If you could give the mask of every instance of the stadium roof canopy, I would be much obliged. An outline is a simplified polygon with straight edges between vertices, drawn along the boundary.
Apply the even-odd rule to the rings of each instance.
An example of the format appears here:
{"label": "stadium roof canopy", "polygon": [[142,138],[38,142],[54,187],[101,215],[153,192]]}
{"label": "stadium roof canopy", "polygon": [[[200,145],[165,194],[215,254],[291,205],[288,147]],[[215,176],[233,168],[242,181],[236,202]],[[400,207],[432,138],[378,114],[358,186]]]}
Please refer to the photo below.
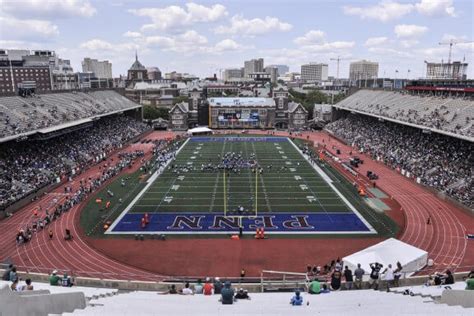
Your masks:
{"label": "stadium roof canopy", "polygon": [[214,97],[208,99],[209,105],[212,107],[270,107],[275,107],[275,102],[273,98],[255,97]]}

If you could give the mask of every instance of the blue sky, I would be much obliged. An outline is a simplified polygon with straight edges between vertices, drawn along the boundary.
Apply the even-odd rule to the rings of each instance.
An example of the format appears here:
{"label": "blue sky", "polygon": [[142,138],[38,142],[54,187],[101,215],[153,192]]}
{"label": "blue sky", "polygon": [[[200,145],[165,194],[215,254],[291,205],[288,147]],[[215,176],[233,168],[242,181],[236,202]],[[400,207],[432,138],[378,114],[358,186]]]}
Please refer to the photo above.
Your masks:
{"label": "blue sky", "polygon": [[[336,62],[329,60],[341,55],[340,77],[348,77],[348,66],[351,60],[367,59],[379,62],[379,76],[390,76],[407,77],[414,78],[424,75],[424,61],[448,61],[448,46],[440,46],[439,42],[454,39],[460,42],[474,40],[473,0],[345,1],[254,0],[228,1],[159,1],[29,0],[0,0],[0,48],[48,49],[55,50],[61,58],[70,59],[75,70],[81,70],[80,62],[85,56],[112,61],[114,77],[124,73],[133,62],[136,49],[141,62],[147,67],[156,66],[166,73],[173,70],[207,76],[224,68],[241,67],[245,59],[265,57],[265,64],[288,64],[291,71],[299,71],[301,64],[311,62],[329,63],[329,75],[336,75]],[[474,43],[458,43],[453,48],[453,60],[461,60],[465,57],[470,64],[468,76],[474,78]]]}

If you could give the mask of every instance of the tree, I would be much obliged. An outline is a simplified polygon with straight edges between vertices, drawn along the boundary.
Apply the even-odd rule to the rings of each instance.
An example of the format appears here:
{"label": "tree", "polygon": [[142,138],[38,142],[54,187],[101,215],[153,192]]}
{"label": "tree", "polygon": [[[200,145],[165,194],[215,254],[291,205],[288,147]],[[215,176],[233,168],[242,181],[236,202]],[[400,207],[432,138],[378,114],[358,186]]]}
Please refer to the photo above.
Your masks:
{"label": "tree", "polygon": [[144,119],[149,120],[154,120],[161,117],[162,118],[168,120],[169,118],[169,109],[165,108],[158,108],[154,106],[150,105],[144,105],[143,108],[143,113]]}
{"label": "tree", "polygon": [[189,97],[187,96],[178,96],[173,99],[173,105],[178,104],[176,103],[187,102],[189,101]]}

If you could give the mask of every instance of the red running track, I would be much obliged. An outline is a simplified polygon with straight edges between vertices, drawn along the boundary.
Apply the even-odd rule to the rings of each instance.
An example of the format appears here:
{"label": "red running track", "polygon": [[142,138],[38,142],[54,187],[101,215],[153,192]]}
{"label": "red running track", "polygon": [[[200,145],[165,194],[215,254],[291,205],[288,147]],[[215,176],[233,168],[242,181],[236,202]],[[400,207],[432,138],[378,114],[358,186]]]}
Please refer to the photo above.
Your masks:
{"label": "red running track", "polygon": [[[30,205],[17,212],[11,217],[0,222],[0,261],[10,259],[23,271],[50,273],[52,268],[84,276],[117,279],[159,280],[162,276],[144,269],[134,267],[128,263],[135,264],[134,260],[121,257],[121,262],[103,253],[114,254],[114,251],[106,252],[107,245],[132,244],[130,240],[109,240],[100,240],[103,245],[96,244],[97,249],[91,246],[95,241],[84,238],[77,225],[81,204],[77,205],[50,225],[54,232],[54,239],[50,241],[46,231],[37,232],[31,241],[25,245],[16,246],[15,236],[19,228],[23,227],[33,219],[32,210],[41,204],[44,209],[64,199],[64,186],[61,186]],[[436,261],[433,269],[440,270],[447,268],[460,271],[469,270],[474,266],[474,244],[465,239],[466,233],[474,233],[474,219],[454,206],[440,199],[426,189],[380,163],[370,160],[368,156],[364,156],[364,164],[360,166],[359,171],[363,176],[370,169],[381,176],[376,185],[396,199],[406,214],[406,228],[399,239],[429,252],[429,257]],[[319,133],[304,133],[302,137],[321,143],[324,138],[328,150],[334,152],[333,145],[342,151],[341,158],[346,159],[351,148],[326,134]],[[149,156],[152,145],[140,144],[132,144],[121,151],[144,149]],[[144,138],[155,139],[170,137],[174,134],[163,132],[155,132]],[[98,174],[103,163],[87,170],[81,177],[87,177]],[[64,228],[70,228],[74,236],[73,242],[64,242],[63,237]],[[367,246],[367,241],[353,240],[352,248]],[[152,261],[145,257],[153,255],[144,252],[142,261]],[[196,263],[197,254],[186,253]],[[264,260],[254,267],[266,268]],[[425,224],[429,213],[432,224]],[[210,240],[216,246],[220,240]],[[77,188],[77,182],[72,181],[73,188]],[[286,136],[288,133],[280,132],[276,134]],[[141,256],[141,251],[135,252],[135,256]],[[119,152],[111,156],[116,160]],[[184,247],[186,240],[179,240]],[[341,238],[341,242],[351,242]],[[193,244],[201,241],[191,240]],[[246,240],[242,242],[253,243],[252,241]],[[287,241],[293,244],[298,241]],[[283,239],[278,244],[285,243]],[[172,272],[171,268],[165,272]],[[319,255],[324,254],[320,250]]]}

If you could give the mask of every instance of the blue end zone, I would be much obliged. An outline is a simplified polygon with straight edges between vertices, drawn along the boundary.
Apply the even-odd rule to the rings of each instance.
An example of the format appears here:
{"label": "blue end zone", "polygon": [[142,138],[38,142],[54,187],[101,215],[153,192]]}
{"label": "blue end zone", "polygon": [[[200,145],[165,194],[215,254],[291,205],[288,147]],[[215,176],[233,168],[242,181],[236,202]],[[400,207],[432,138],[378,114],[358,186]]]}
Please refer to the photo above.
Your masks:
{"label": "blue end zone", "polygon": [[[289,234],[294,233],[306,233],[310,234],[325,233],[370,233],[370,230],[355,213],[300,213],[296,214],[286,213],[267,213],[254,217],[242,217],[243,232],[254,233],[256,228],[264,226],[266,232]],[[192,233],[201,233],[205,234],[234,232],[238,231],[239,223],[237,217],[226,217],[222,215],[218,215],[206,213],[192,213],[184,214],[180,213],[168,214],[149,214],[149,224],[144,228],[141,227],[141,220],[144,214],[138,213],[127,213],[110,232],[115,233]]]}
{"label": "blue end zone", "polygon": [[286,142],[289,140],[285,137],[237,137],[233,136],[231,137],[194,137],[190,138],[191,143],[192,142],[225,142],[223,141],[230,142]]}

